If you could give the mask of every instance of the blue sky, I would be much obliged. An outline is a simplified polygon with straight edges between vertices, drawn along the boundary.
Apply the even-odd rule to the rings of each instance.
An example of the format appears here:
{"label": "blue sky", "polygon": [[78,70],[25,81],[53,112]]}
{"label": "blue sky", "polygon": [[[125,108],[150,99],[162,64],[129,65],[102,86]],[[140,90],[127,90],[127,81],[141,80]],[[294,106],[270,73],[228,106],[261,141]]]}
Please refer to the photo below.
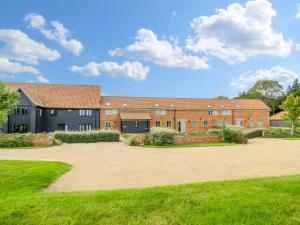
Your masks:
{"label": "blue sky", "polygon": [[236,96],[240,91],[245,90],[258,79],[274,79],[280,81],[285,87],[300,74],[299,54],[300,32],[300,15],[297,1],[270,1],[264,0],[242,1],[221,1],[215,0],[203,2],[195,0],[171,0],[161,1],[145,0],[111,1],[93,0],[86,2],[77,0],[69,1],[54,0],[48,1],[24,1],[10,0],[2,3],[0,10],[0,79],[7,81],[82,84],[94,84],[101,85],[103,93],[110,95],[182,97],[214,97],[219,95]]}

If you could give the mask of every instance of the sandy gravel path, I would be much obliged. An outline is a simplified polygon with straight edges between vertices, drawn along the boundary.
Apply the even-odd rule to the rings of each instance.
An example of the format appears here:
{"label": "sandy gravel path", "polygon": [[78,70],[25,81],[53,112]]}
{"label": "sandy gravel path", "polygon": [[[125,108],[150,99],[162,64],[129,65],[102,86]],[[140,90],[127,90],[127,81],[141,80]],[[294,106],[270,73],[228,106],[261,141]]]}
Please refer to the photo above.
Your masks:
{"label": "sandy gravel path", "polygon": [[115,189],[145,187],[178,184],[199,182],[204,181],[234,179],[267,176],[274,176],[294,174],[300,173],[300,141],[293,141],[269,139],[252,139],[248,145],[241,145],[221,147],[189,148],[163,149],[152,149],[137,147],[131,147],[121,143],[72,144],[67,144],[60,146],[45,149],[29,150],[0,150],[0,159],[16,159],[51,160],[67,162],[73,165],[72,170],[61,177],[53,184],[48,189],[48,191],[69,191]]}

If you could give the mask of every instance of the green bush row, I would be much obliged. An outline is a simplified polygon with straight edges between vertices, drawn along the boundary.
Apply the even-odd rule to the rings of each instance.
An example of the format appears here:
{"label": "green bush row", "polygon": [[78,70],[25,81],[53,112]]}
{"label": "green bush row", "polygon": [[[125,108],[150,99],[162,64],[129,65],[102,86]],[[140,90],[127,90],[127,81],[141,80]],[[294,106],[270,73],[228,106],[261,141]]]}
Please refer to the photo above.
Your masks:
{"label": "green bush row", "polygon": [[165,145],[171,145],[175,143],[175,139],[176,131],[172,129],[166,128],[156,127],[152,127],[150,130],[150,132],[147,138],[148,138],[150,144],[152,145],[156,145],[160,146]]}
{"label": "green bush row", "polygon": [[34,145],[33,141],[34,135],[30,133],[25,133],[27,134],[0,134],[0,146],[1,148],[20,147],[29,147]]}
{"label": "green bush row", "polygon": [[300,128],[296,129],[295,132],[294,136],[291,136],[291,129],[289,128],[271,128],[269,129],[264,131],[263,133],[263,137],[268,138],[285,138],[296,137],[300,137]]}
{"label": "green bush row", "polygon": [[263,135],[263,129],[246,129],[248,130],[243,130],[242,132],[247,138],[251,138],[262,137]]}
{"label": "green bush row", "polygon": [[91,131],[87,132],[55,132],[54,134],[54,138],[60,140],[65,143],[87,143],[106,142],[118,142],[120,137],[120,133],[116,131]]}
{"label": "green bush row", "polygon": [[227,128],[226,127],[221,129],[221,133],[223,141],[229,143],[243,144],[247,144],[248,142],[248,140],[246,136],[239,130]]}

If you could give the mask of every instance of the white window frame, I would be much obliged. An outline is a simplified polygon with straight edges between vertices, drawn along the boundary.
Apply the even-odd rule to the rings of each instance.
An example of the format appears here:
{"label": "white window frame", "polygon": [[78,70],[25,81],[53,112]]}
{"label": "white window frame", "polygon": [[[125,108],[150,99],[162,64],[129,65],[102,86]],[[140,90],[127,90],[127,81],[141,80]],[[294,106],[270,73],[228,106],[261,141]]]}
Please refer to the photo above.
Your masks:
{"label": "white window frame", "polygon": [[260,127],[264,127],[264,120],[258,120],[258,126]]}
{"label": "white window frame", "polygon": [[79,130],[82,131],[91,131],[92,129],[92,124],[80,124],[79,126]]}
{"label": "white window frame", "polygon": [[155,122],[155,126],[157,127],[161,127],[161,122],[162,121],[158,120],[156,121]]}
{"label": "white window frame", "polygon": [[166,123],[167,128],[171,128],[172,126],[172,121],[167,121],[167,125]]}
{"label": "white window frame", "polygon": [[203,123],[205,127],[208,127],[209,125],[209,121],[208,120],[204,120]]}
{"label": "white window frame", "polygon": [[114,109],[106,109],[105,111],[105,115],[116,115],[118,112],[118,110]]}
{"label": "white window frame", "polygon": [[105,121],[105,128],[112,128],[112,121]]}
{"label": "white window frame", "polygon": [[232,115],[232,110],[221,110],[221,115],[225,115],[224,116],[226,115],[228,116]]}
{"label": "white window frame", "polygon": [[161,116],[165,116],[166,114],[166,110],[158,109],[160,110],[155,110],[155,114]]}
{"label": "white window frame", "polygon": [[252,128],[255,126],[255,123],[253,119],[250,119],[249,122],[249,127]]}
{"label": "white window frame", "polygon": [[192,127],[197,127],[198,125],[198,124],[197,120],[192,120]]}

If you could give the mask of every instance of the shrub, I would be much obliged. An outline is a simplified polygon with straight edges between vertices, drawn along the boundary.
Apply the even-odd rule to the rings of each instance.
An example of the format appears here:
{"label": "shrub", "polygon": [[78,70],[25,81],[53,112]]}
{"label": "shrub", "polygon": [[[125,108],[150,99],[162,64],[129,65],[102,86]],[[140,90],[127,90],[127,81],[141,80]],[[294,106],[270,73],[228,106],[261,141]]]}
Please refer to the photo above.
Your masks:
{"label": "shrub", "polygon": [[294,135],[295,136],[291,136],[290,128],[271,128],[269,129],[264,131],[263,133],[263,137],[268,138],[285,138],[296,137],[300,137],[300,129],[296,129]]}
{"label": "shrub", "polygon": [[62,141],[58,139],[54,139],[53,142],[54,145],[62,145],[64,143]]}
{"label": "shrub", "polygon": [[149,143],[149,138],[147,134],[137,134],[139,135],[134,135],[129,137],[126,141],[126,145],[127,144],[131,146],[139,146],[148,145]]}
{"label": "shrub", "polygon": [[242,132],[247,138],[251,138],[262,137],[263,135],[263,129],[246,129],[248,130],[243,130]]}
{"label": "shrub", "polygon": [[222,131],[222,137],[224,142],[240,144],[246,144],[248,141],[247,137],[239,130],[236,130],[227,128],[223,128]]}
{"label": "shrub", "polygon": [[155,145],[170,145],[175,143],[175,137],[176,133],[175,130],[166,128],[156,127],[152,127],[150,130],[149,136],[148,134],[150,144]]}
{"label": "shrub", "polygon": [[117,131],[90,131],[86,132],[55,132],[54,135],[54,139],[58,139],[65,143],[87,143],[106,142],[118,142],[120,137],[120,133]]}
{"label": "shrub", "polygon": [[212,128],[214,129],[209,129],[207,132],[208,135],[217,136],[221,135],[221,129],[219,128]]}
{"label": "shrub", "polygon": [[0,147],[4,148],[15,147],[29,147],[34,145],[33,141],[34,137],[34,135],[30,133],[25,133],[27,134],[1,134],[0,137]]}

